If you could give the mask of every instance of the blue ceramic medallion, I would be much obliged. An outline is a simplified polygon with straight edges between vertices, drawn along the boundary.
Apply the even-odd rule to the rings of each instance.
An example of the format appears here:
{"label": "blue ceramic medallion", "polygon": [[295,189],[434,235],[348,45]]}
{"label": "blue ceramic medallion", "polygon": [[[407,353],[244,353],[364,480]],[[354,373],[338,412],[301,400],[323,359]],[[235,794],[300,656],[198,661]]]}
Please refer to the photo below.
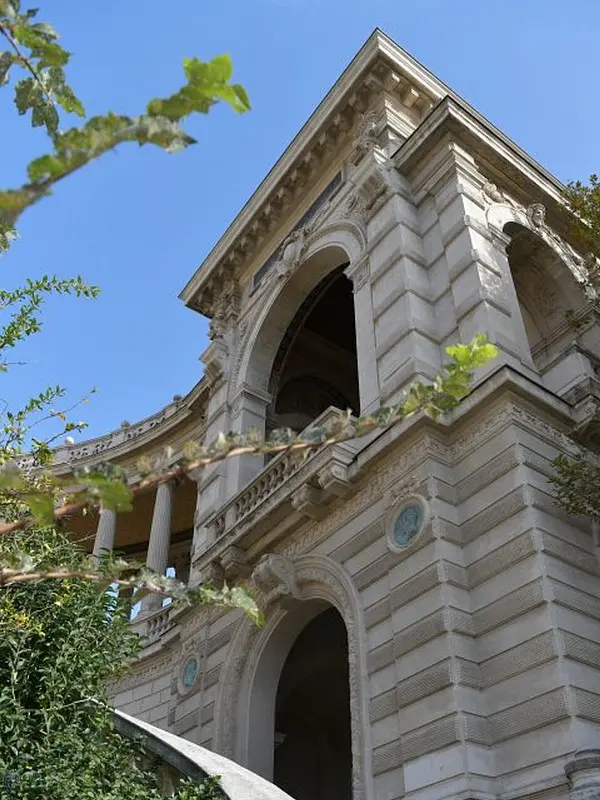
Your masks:
{"label": "blue ceramic medallion", "polygon": [[412,503],[403,508],[398,515],[394,524],[393,533],[393,538],[396,545],[400,547],[407,547],[419,533],[422,527],[424,519],[424,511],[421,505],[417,503]]}
{"label": "blue ceramic medallion", "polygon": [[194,684],[196,680],[198,672],[198,662],[196,658],[191,658],[186,664],[183,671],[182,681],[184,688],[191,688]]}

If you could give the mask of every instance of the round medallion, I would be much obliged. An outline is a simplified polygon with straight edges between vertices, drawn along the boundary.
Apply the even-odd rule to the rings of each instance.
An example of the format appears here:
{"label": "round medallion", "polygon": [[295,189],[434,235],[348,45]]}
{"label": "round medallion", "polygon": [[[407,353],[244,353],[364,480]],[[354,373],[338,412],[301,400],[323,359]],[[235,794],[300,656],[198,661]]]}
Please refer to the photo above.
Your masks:
{"label": "round medallion", "polygon": [[422,532],[426,526],[429,518],[428,506],[426,500],[419,495],[413,495],[396,503],[391,507],[387,517],[386,526],[386,533],[389,548],[397,553],[409,548]]}
{"label": "round medallion", "polygon": [[396,545],[403,548],[409,545],[418,534],[422,528],[424,517],[424,512],[422,506],[416,503],[411,503],[403,508],[397,516],[393,528],[393,538]]}
{"label": "round medallion", "polygon": [[198,662],[196,658],[190,658],[185,665],[182,677],[182,683],[184,688],[189,689],[194,685],[198,674]]}

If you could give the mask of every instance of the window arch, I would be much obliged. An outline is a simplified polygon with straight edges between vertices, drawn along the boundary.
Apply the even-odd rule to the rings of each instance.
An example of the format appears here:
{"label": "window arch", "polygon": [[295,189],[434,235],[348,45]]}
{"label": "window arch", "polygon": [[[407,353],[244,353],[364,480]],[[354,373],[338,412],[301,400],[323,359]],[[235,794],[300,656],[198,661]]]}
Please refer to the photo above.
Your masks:
{"label": "window arch", "polygon": [[275,428],[288,427],[300,432],[330,406],[359,413],[360,409],[354,302],[351,282],[343,273],[348,264],[342,264],[322,279],[309,294],[294,316],[277,350],[269,379],[269,393],[272,399],[267,417],[267,433]]}
{"label": "window arch", "polygon": [[505,223],[503,230],[510,238],[506,251],[531,355],[539,370],[544,364],[546,352],[553,342],[566,329],[568,313],[577,311],[585,305],[585,297],[572,272],[556,252],[539,236],[532,230],[514,221]]}

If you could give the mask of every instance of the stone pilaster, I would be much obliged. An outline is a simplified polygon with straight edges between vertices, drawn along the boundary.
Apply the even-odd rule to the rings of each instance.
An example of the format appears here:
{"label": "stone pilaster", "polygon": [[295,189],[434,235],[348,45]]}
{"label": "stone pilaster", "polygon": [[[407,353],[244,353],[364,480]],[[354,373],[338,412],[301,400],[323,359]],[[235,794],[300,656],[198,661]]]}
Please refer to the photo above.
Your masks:
{"label": "stone pilaster", "polygon": [[[478,170],[474,157],[452,142],[446,142],[436,155],[439,165],[433,180],[420,187],[432,193],[435,199],[439,228],[460,341],[469,341],[475,333],[485,333],[500,351],[500,359],[520,369],[533,369],[522,318],[505,249],[507,238],[492,234],[488,226],[482,190],[486,182]],[[483,368],[483,372],[498,369],[497,360]]]}
{"label": "stone pilaster", "polygon": [[[271,397],[266,393],[244,384],[231,402],[230,411],[231,430],[240,433],[247,433],[249,429],[256,429],[263,435],[265,428],[267,410]],[[251,455],[232,459],[227,464],[227,497],[231,497],[249,483],[261,470],[264,464],[264,457]]]}
{"label": "stone pilaster", "polygon": [[116,522],[117,516],[115,510],[103,508],[100,512],[99,521],[93,549],[93,555],[97,558],[104,552],[111,552],[113,548],[116,531]]}
{"label": "stone pilaster", "polygon": [[368,255],[346,270],[345,274],[353,282],[355,326],[356,328],[357,358],[359,380],[360,410],[361,414],[369,413],[377,409],[381,403],[378,372],[377,367],[376,345],[373,318],[373,309],[370,278],[370,267]]}

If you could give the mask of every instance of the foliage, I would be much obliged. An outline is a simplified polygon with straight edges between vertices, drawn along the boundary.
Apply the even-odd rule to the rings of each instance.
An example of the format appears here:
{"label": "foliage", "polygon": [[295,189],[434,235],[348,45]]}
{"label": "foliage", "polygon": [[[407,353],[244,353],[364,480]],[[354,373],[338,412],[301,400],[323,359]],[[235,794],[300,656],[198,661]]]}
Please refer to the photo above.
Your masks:
{"label": "foliage", "polygon": [[99,464],[75,473],[76,486],[56,478],[49,472],[43,473],[44,482],[39,485],[13,460],[0,468],[0,489],[6,497],[27,505],[31,515],[0,525],[0,534],[32,524],[46,523],[97,506],[122,511],[131,509],[132,494],[166,480],[179,479],[208,465],[233,456],[312,448],[363,436],[376,429],[390,426],[419,412],[425,413],[436,419],[457,406],[470,390],[474,369],[496,357],[497,350],[481,333],[470,342],[445,348],[449,359],[433,382],[428,385],[416,380],[397,404],[381,408],[372,414],[353,418],[349,412],[327,426],[313,427],[299,435],[289,429],[277,430],[272,441],[263,441],[258,431],[222,434],[209,446],[193,441],[183,448],[181,460],[168,470],[160,470],[160,462],[168,460],[162,455],[157,465],[143,460],[137,465],[140,473],[146,476],[134,487],[128,486],[126,472],[110,464]]}
{"label": "foliage", "polygon": [[573,459],[562,455],[557,458],[554,463],[555,470],[550,480],[554,486],[558,503],[568,512],[575,515],[582,515],[587,516],[596,522],[600,521],[600,465],[595,457],[591,453],[584,450],[579,452]]}
{"label": "foliage", "polygon": [[566,199],[576,220],[576,233],[583,239],[590,251],[600,257],[600,178],[595,174],[591,174],[588,184],[578,181],[569,183],[566,193]]}
{"label": "foliage", "polygon": [[[561,455],[554,463],[555,471],[550,480],[554,486],[558,503],[569,513],[587,516],[595,521],[600,521],[600,465],[596,457],[583,447],[574,458]],[[589,284],[596,290],[592,302],[592,306],[596,312],[600,310],[600,301],[597,296],[600,285],[600,271],[597,259],[600,255],[600,178],[595,174],[591,174],[588,183],[578,181],[569,183],[565,194],[565,198],[573,215],[574,222],[573,226],[574,232],[590,250],[590,255],[586,258],[587,276]]]}
{"label": "foliage", "polygon": [[[121,675],[140,645],[128,622],[128,606],[105,589],[101,591],[87,580],[69,578],[53,581],[38,581],[33,586],[12,585],[1,590],[0,600],[0,797],[20,800],[63,800],[72,796],[88,800],[159,800],[156,773],[146,767],[140,745],[122,739],[114,728],[106,696],[106,682]],[[49,528],[14,533],[0,542],[0,552],[24,549],[45,569],[52,570],[59,564],[68,564],[75,570],[82,568],[84,557],[64,533]],[[175,796],[181,800],[213,800],[223,797],[213,780],[204,785],[187,782]]]}
{"label": "foliage", "polygon": [[[193,57],[184,60],[185,85],[169,97],[150,99],[144,113],[132,117],[112,111],[86,120],[83,104],[67,81],[65,70],[71,54],[59,44],[57,33],[49,23],[37,21],[38,9],[22,10],[19,0],[0,0],[0,40],[4,39],[8,49],[0,52],[0,86],[12,87],[18,114],[30,117],[32,126],[44,128],[50,140],[52,151],[33,160],[27,167],[27,179],[20,187],[0,189],[0,254],[8,249],[16,237],[15,225],[24,210],[50,193],[58,182],[123,143],[151,144],[171,153],[193,144],[195,140],[184,131],[180,123],[193,113],[206,114],[215,103],[224,102],[240,113],[249,110],[249,100],[242,86],[231,82],[233,64],[226,54],[205,63]],[[50,458],[50,444],[58,438],[86,427],[84,422],[71,422],[68,416],[79,403],[55,411],[52,406],[66,394],[62,386],[48,387],[19,410],[4,409],[0,414],[0,463],[19,453],[34,428],[53,422],[52,435],[34,437],[30,443],[35,460],[46,464]],[[38,279],[28,279],[22,288],[0,291],[0,310],[10,314],[10,320],[0,330],[0,372],[20,363],[9,360],[8,351],[41,329],[40,310],[46,298],[52,294],[71,294],[91,298],[98,294],[98,288],[87,284],[81,277],[65,278],[45,275]],[[62,129],[63,121],[78,117],[85,119],[79,126]]]}
{"label": "foliage", "polygon": [[228,55],[220,55],[206,63],[192,57],[184,60],[185,85],[169,97],[149,100],[145,112],[134,117],[112,112],[88,119],[83,125],[60,132],[60,111],[85,118],[84,107],[66,81],[64,69],[71,55],[58,44],[58,35],[51,25],[34,21],[38,10],[31,9],[21,13],[19,0],[0,0],[0,31],[12,49],[0,54],[0,86],[9,82],[14,68],[22,68],[28,75],[15,83],[15,103],[20,114],[31,112],[32,126],[45,126],[53,144],[53,151],[32,161],[27,168],[28,181],[18,188],[0,191],[0,249],[7,248],[14,234],[14,225],[23,210],[49,194],[56,183],[107,152],[124,143],[152,144],[172,153],[196,142],[179,124],[192,113],[206,114],[215,103],[223,101],[241,114],[251,107],[243,86],[231,83],[232,63]]}

